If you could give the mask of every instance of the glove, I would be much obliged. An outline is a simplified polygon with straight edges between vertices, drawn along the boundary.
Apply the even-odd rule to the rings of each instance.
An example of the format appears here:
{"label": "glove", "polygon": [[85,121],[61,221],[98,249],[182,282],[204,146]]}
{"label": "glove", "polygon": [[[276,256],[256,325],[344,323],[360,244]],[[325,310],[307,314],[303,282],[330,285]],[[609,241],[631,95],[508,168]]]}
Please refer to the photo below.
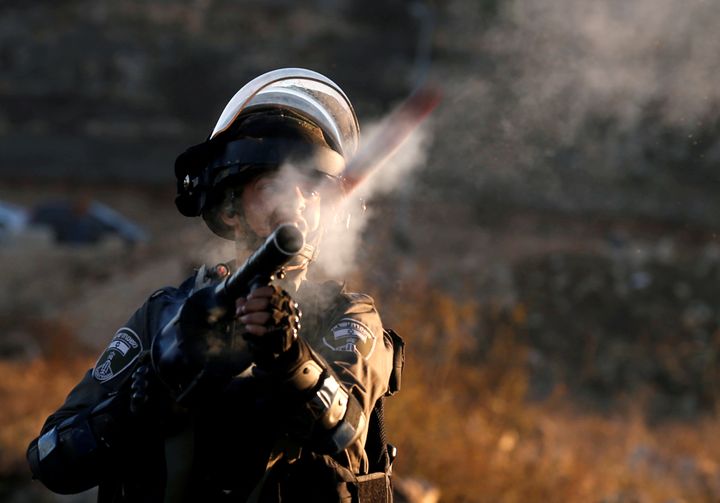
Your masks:
{"label": "glove", "polygon": [[180,407],[169,395],[166,389],[162,384],[155,373],[150,362],[146,361],[141,363],[132,374],[130,392],[130,412],[137,421],[152,428],[166,432],[172,432],[181,423],[181,419],[186,415],[186,411]]}
{"label": "glove", "polygon": [[301,311],[298,305],[287,292],[274,285],[257,288],[250,293],[247,298],[238,300],[236,313],[239,322],[243,324],[242,333],[248,344],[258,366],[270,370],[278,370],[292,364],[294,360],[290,356],[297,352],[292,350],[297,346],[298,333],[300,329]]}

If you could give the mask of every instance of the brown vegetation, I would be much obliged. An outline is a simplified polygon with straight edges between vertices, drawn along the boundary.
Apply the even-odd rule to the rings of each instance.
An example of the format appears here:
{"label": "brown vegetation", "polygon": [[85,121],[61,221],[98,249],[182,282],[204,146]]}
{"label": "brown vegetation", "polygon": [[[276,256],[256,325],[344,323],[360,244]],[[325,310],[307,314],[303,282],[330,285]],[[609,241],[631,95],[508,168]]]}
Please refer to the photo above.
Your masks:
{"label": "brown vegetation", "polygon": [[[430,293],[401,306],[391,306],[398,315],[396,329],[408,339],[409,345],[402,392],[387,403],[388,429],[400,452],[395,468],[398,474],[416,474],[441,486],[442,501],[512,502],[537,501],[646,502],[664,501],[715,502],[720,494],[720,447],[717,441],[720,423],[710,415],[690,422],[669,421],[649,426],[641,393],[625,399],[612,413],[591,413],[573,405],[564,386],[557,386],[549,398],[534,403],[526,399],[531,372],[528,360],[529,348],[521,341],[526,322],[525,307],[519,304],[510,309],[493,309],[467,302],[456,302],[443,295]],[[493,342],[487,350],[478,350],[478,340],[489,337]]]}
{"label": "brown vegetation", "polygon": [[37,436],[45,419],[60,406],[71,389],[76,385],[93,362],[93,357],[84,356],[65,359],[38,357],[30,361],[0,361],[0,421],[4,427],[0,431],[0,476],[29,474],[25,461],[25,451],[30,441]]}

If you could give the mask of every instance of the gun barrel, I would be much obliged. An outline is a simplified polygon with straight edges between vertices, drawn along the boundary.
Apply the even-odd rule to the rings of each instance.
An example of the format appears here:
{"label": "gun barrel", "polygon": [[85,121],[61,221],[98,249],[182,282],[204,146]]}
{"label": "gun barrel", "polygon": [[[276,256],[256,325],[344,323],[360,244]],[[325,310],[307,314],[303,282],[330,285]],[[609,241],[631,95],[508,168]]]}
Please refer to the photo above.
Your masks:
{"label": "gun barrel", "polygon": [[273,275],[298,254],[304,245],[303,235],[297,227],[291,224],[281,224],[236,272],[218,284],[215,290],[216,297],[221,304],[233,304],[236,298],[247,296],[253,285],[263,282],[268,282]]}

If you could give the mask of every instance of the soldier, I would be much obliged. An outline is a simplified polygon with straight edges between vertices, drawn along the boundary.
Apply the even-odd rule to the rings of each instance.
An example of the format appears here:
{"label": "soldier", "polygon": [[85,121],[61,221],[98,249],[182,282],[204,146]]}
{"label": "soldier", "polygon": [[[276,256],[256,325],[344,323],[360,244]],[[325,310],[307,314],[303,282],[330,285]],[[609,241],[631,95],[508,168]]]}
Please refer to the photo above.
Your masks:
{"label": "soldier", "polygon": [[396,391],[403,343],[392,331],[385,331],[370,296],[348,293],[338,282],[312,283],[305,278],[342,190],[344,163],[357,149],[359,131],[354,109],[340,88],[321,74],[293,67],[263,74],[242,88],[227,105],[209,139],[179,155],[174,168],[178,183],[177,207],[184,216],[202,216],[212,232],[238,243],[238,249],[258,247],[278,226],[289,223],[302,233],[305,244],[298,255],[284,267],[284,278],[257,287],[238,301],[233,323],[209,322],[202,294],[231,273],[236,264],[204,267],[178,287],[156,291],[117,333],[99,359],[58,410],[47,419],[40,436],[29,445],[28,458],[34,476],[56,493],[75,493],[99,485],[99,502],[392,501],[389,479],[391,457],[383,436],[382,397]]}

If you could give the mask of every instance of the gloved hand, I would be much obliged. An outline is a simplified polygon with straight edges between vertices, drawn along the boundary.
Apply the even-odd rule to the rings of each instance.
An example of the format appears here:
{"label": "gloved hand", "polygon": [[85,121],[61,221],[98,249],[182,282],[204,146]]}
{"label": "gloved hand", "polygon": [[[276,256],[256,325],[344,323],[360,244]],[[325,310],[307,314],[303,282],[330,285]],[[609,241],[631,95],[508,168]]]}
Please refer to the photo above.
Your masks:
{"label": "gloved hand", "polygon": [[287,292],[273,285],[256,288],[245,298],[238,299],[236,306],[236,315],[239,322],[243,324],[241,328],[244,337],[248,342],[255,357],[256,364],[261,367],[284,367],[293,363],[292,358],[289,358],[297,344],[297,339],[302,315],[298,305]]}
{"label": "gloved hand", "polygon": [[186,411],[177,404],[160,381],[148,359],[140,363],[132,374],[130,392],[130,412],[135,419],[147,426],[169,433],[175,429],[186,415]]}

